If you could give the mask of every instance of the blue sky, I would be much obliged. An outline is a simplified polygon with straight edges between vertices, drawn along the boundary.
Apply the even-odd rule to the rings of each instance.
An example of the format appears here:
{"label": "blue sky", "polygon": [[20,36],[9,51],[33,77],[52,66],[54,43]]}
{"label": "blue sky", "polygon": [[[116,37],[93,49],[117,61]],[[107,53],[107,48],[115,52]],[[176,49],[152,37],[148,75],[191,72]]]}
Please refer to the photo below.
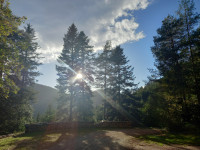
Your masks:
{"label": "blue sky", "polygon": [[[11,8],[16,15],[21,16],[27,16],[27,23],[31,23],[36,31],[36,34],[38,38],[38,42],[42,48],[39,51],[45,58],[42,65],[38,68],[43,75],[37,78],[38,83],[53,87],[56,85],[56,77],[57,79],[55,68],[56,59],[62,49],[64,33],[66,34],[68,26],[74,22],[78,28],[79,32],[82,29],[91,40],[91,44],[94,45],[95,50],[101,49],[105,43],[106,40],[111,40],[114,46],[120,44],[124,49],[125,54],[130,61],[129,63],[134,67],[134,73],[136,77],[135,82],[142,86],[144,85],[143,80],[146,80],[149,73],[148,68],[154,68],[154,59],[152,55],[150,47],[153,46],[153,38],[156,34],[156,30],[160,27],[163,19],[169,14],[175,14],[175,12],[178,8],[178,0],[101,0],[103,1],[97,0],[92,1],[88,0],[83,1],[79,0],[69,1],[71,0],[58,0],[60,1],[46,0],[41,1],[39,0],[32,1],[22,0],[10,0],[11,4]],[[196,11],[200,12],[200,0],[194,0],[196,7]]]}

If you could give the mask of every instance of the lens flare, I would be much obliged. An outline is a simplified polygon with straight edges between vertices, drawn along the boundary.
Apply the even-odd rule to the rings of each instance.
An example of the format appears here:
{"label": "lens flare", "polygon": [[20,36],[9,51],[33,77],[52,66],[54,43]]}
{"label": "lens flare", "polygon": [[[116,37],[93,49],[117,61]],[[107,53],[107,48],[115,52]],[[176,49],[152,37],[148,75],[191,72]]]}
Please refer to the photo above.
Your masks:
{"label": "lens flare", "polygon": [[76,75],[76,79],[82,79],[83,77],[83,75],[79,73]]}
{"label": "lens flare", "polygon": [[[97,91],[98,94],[104,99],[114,108],[125,117],[129,120],[131,120],[135,122],[137,124],[141,126],[143,126],[140,121],[139,121],[125,110],[124,108],[117,103],[110,97],[109,96],[104,94],[103,92]],[[93,87],[93,85],[85,79],[84,78],[82,74],[78,73],[72,69],[69,65],[66,65],[61,59],[60,62],[63,62],[64,65],[74,73],[76,74],[75,80],[77,79],[81,79],[85,82],[92,87]]]}

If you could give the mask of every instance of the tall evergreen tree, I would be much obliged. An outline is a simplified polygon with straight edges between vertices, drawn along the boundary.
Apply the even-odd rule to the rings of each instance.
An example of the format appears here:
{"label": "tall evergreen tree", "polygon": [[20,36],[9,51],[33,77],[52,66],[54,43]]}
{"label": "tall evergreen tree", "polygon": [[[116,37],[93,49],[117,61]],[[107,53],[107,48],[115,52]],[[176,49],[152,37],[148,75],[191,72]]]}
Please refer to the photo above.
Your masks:
{"label": "tall evergreen tree", "polygon": [[83,31],[81,31],[78,36],[77,39],[77,46],[76,48],[78,52],[78,60],[77,60],[79,64],[78,65],[77,70],[80,70],[77,72],[83,76],[83,78],[76,81],[78,82],[80,88],[77,101],[76,101],[78,108],[77,113],[78,111],[78,120],[83,121],[91,121],[93,113],[92,110],[92,100],[91,102],[92,93],[90,85],[87,83],[91,83],[95,80],[93,79],[94,71],[94,55],[92,50],[92,46],[89,45],[89,40],[88,38]]}
{"label": "tall evergreen tree", "polygon": [[111,41],[107,41],[104,47],[103,52],[98,55],[96,60],[97,64],[96,75],[97,86],[103,89],[104,91],[104,95],[105,97],[103,107],[103,119],[106,120],[106,105],[108,105],[108,103],[106,101],[108,93],[108,87],[109,85],[108,80],[110,72],[111,64],[110,57],[112,48],[111,45]]}
{"label": "tall evergreen tree", "polygon": [[155,64],[159,71],[160,77],[164,77],[162,81],[166,82],[168,86],[168,92],[176,97],[182,101],[186,100],[186,95],[189,91],[187,90],[189,90],[186,85],[184,73],[183,66],[185,62],[185,52],[180,49],[182,35],[182,31],[181,24],[180,20],[175,18],[172,16],[168,15],[168,17],[167,17],[163,20],[161,28],[160,27],[157,31],[158,35],[154,37],[154,44],[156,45],[151,48],[153,54],[156,59],[156,63]]}
{"label": "tall evergreen tree", "polygon": [[189,85],[193,90],[194,88],[194,93],[197,97],[199,105],[200,105],[200,86],[199,68],[200,67],[198,63],[199,59],[198,55],[195,55],[198,53],[198,49],[196,52],[195,47],[195,41],[192,40],[192,36],[196,29],[197,24],[199,23],[200,15],[200,14],[196,13],[195,14],[195,9],[193,0],[181,0],[177,14],[178,14],[182,24],[182,35],[183,33],[182,43],[181,47],[182,51],[185,51],[187,57],[184,59],[188,60],[186,65],[187,69],[187,74],[189,75],[187,78]]}
{"label": "tall evergreen tree", "polygon": [[43,58],[39,56],[41,55],[37,52],[37,50],[39,47],[37,42],[36,41],[37,39],[35,35],[35,31],[30,24],[27,24],[26,28],[25,26],[24,37],[24,45],[22,45],[22,48],[20,52],[20,61],[23,65],[23,68],[21,74],[22,78],[21,76],[22,87],[32,86],[35,82],[35,78],[40,75],[39,71],[37,71],[37,67],[42,64],[38,61]]}
{"label": "tall evergreen tree", "polygon": [[[109,76],[109,81],[110,85],[109,90],[109,95],[111,95],[113,100],[115,101],[115,103],[121,106],[123,106],[123,103],[127,103],[126,102],[122,96],[122,93],[126,92],[131,88],[135,88],[133,87],[137,85],[133,83],[135,78],[133,74],[133,67],[131,67],[128,63],[127,57],[124,55],[123,50],[120,46],[118,46],[113,50],[112,51],[110,59],[112,65],[111,68],[111,73]],[[122,111],[121,113],[120,110],[111,109],[109,117],[112,120],[123,120],[124,117],[128,117],[125,119],[132,119],[125,115],[124,113],[124,116]]]}
{"label": "tall evergreen tree", "polygon": [[[200,98],[199,89],[199,62],[198,64],[199,59],[197,47],[198,35],[197,23],[199,19],[199,14],[194,13],[194,5],[193,1],[189,0],[182,0],[180,3],[179,9],[177,13],[179,18],[177,18],[170,16],[167,17],[163,20],[161,28],[157,29],[158,36],[154,36],[154,45],[151,49],[154,56],[156,60],[155,64],[159,72],[161,79],[158,80],[161,84],[161,87],[163,87],[163,94],[169,103],[168,102],[168,107],[170,111],[173,115],[172,124],[184,124],[184,122],[193,122],[199,118],[197,106],[196,104],[199,103],[199,96]],[[194,112],[192,113],[188,112]]]}
{"label": "tall evergreen tree", "polygon": [[[157,68],[162,79],[159,80],[162,86],[159,87],[165,87],[164,90],[170,95],[171,95],[170,99],[170,103],[172,103],[168,105],[175,111],[171,112],[174,116],[174,122],[179,122],[181,123],[183,121],[181,115],[184,111],[184,104],[188,98],[190,94],[190,90],[187,85],[186,80],[184,67],[185,65],[185,52],[180,49],[182,34],[181,22],[180,20],[168,15],[168,17],[167,17],[163,20],[161,28],[160,27],[157,31],[158,35],[154,37],[154,44],[156,45],[151,48],[153,54],[156,59],[156,63],[155,64]],[[172,107],[175,106],[178,108],[176,110]]]}
{"label": "tall evergreen tree", "polygon": [[[62,52],[58,59],[58,61],[61,65],[60,66],[56,66],[56,69],[58,73],[59,78],[57,80],[58,84],[56,87],[59,91],[59,93],[60,97],[58,101],[64,101],[65,101],[66,95],[67,93],[69,100],[69,120],[72,121],[72,110],[75,92],[75,86],[73,82],[72,84],[73,77],[75,77],[75,73],[72,70],[76,71],[77,63],[76,58],[77,60],[78,55],[75,48],[77,45],[77,40],[78,32],[76,27],[73,23],[68,29],[68,31],[63,40],[64,40],[64,43]],[[58,106],[63,106],[64,103],[62,102],[62,104],[61,105],[59,104]],[[62,108],[57,108],[60,109]]]}
{"label": "tall evergreen tree", "polygon": [[[60,66],[56,66],[56,69],[58,73],[59,78],[57,79],[58,83],[57,87],[59,91],[60,95],[59,101],[59,106],[62,106],[67,103],[67,98],[69,101],[69,107],[67,106],[65,110],[69,109],[69,119],[70,121],[75,120],[88,120],[89,116],[91,116],[92,115],[91,110],[92,105],[91,100],[92,93],[90,87],[87,82],[92,79],[93,69],[93,62],[92,64],[93,56],[91,46],[89,46],[89,40],[87,36],[82,32],[78,33],[76,26],[73,23],[69,28],[67,33],[64,38],[64,46],[61,54],[58,60],[58,61],[61,65]],[[77,79],[76,76],[78,73],[83,75],[83,79]],[[60,109],[62,108],[57,108]]]}

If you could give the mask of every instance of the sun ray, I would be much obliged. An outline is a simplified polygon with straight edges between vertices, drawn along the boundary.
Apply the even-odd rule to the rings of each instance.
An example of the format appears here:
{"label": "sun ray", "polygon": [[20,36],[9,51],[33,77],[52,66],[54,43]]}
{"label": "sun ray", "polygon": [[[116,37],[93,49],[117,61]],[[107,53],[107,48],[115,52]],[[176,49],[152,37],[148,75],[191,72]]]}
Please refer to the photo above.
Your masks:
{"label": "sun ray", "polygon": [[[130,114],[122,107],[118,104],[110,97],[104,94],[103,92],[97,91],[98,94],[103,98],[114,108],[120,113],[128,119],[134,121],[136,124],[141,125],[142,125],[141,122],[140,122],[134,117]],[[93,87],[93,85],[86,81],[88,80],[84,79],[82,74],[80,73],[78,73],[72,69],[69,65],[66,64],[61,60],[66,67],[70,69],[70,70],[76,74],[75,81],[77,77],[78,78],[81,79],[85,82],[90,86]]]}

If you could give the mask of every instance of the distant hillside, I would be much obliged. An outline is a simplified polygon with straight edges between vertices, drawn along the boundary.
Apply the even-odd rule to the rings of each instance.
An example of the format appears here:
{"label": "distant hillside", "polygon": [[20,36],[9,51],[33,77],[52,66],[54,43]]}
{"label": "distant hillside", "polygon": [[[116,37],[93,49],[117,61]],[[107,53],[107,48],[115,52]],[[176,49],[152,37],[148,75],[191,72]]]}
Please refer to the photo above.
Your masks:
{"label": "distant hillside", "polygon": [[[55,89],[51,87],[39,84],[35,84],[34,89],[36,93],[36,102],[37,103],[33,104],[34,114],[35,117],[38,113],[42,114],[45,113],[48,107],[49,104],[50,106],[51,104],[52,108],[56,109],[57,105],[58,91]],[[93,96],[92,98],[94,109],[97,105],[98,106],[103,104],[102,97],[97,92],[102,90],[98,90],[93,92]]]}
{"label": "distant hillside", "polygon": [[38,113],[42,114],[45,113],[46,109],[47,111],[48,105],[50,105],[52,106],[52,108],[56,109],[57,105],[57,101],[56,99],[58,98],[58,94],[57,90],[51,87],[39,84],[35,84],[34,89],[36,93],[36,102],[37,103],[33,104],[34,111],[34,115],[35,117]]}

